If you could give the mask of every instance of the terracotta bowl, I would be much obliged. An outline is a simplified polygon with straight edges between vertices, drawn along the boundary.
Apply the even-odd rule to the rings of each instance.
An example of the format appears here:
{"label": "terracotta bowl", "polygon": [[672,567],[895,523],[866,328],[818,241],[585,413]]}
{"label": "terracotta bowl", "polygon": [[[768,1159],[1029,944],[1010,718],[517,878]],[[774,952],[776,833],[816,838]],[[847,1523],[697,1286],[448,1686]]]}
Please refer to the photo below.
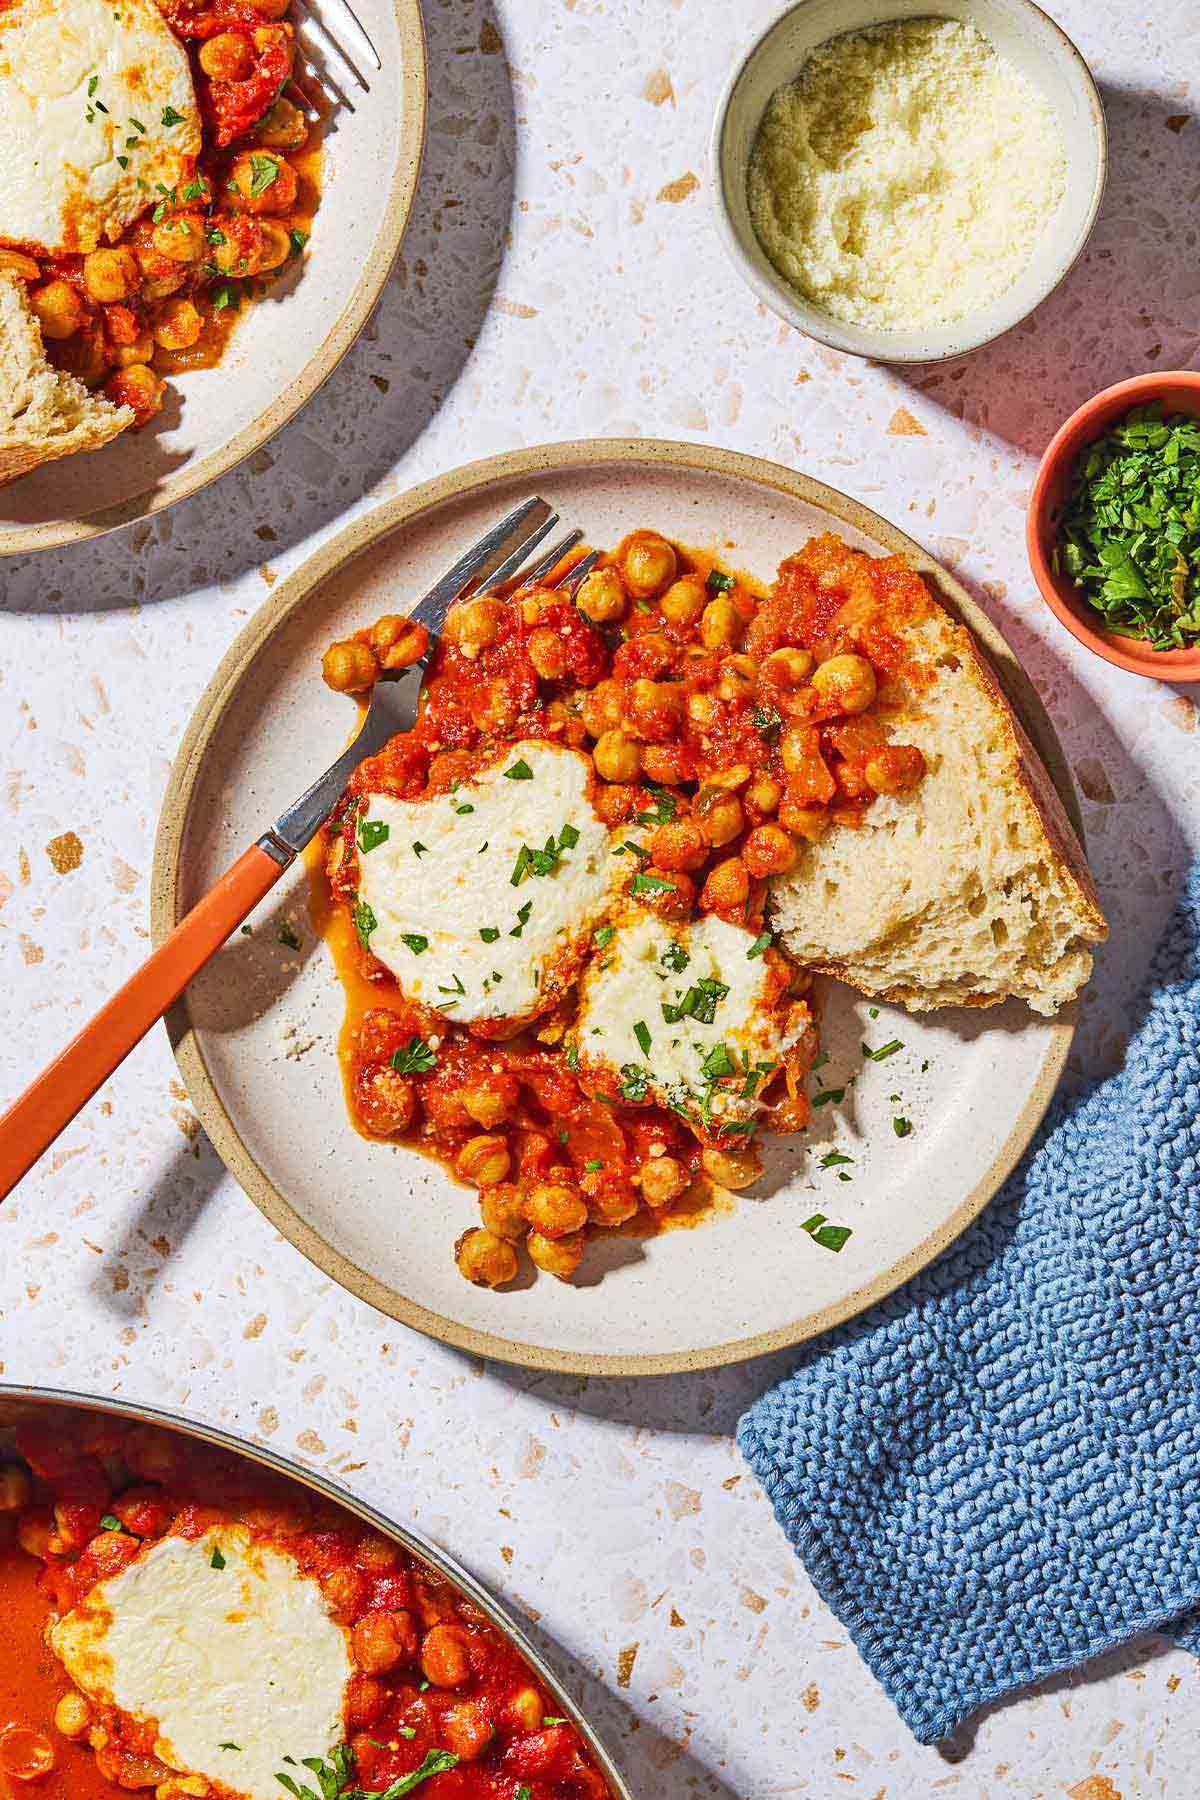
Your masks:
{"label": "terracotta bowl", "polygon": [[1102,618],[1068,577],[1053,572],[1052,559],[1060,516],[1067,499],[1073,469],[1079,453],[1131,409],[1161,399],[1168,412],[1181,412],[1200,417],[1200,371],[1171,371],[1134,377],[1101,391],[1072,414],[1054,436],[1044,454],[1032,490],[1026,525],[1027,547],[1032,570],[1044,600],[1076,639],[1108,662],[1139,675],[1166,681],[1200,680],[1200,647],[1167,651],[1154,650],[1145,640],[1106,630]]}

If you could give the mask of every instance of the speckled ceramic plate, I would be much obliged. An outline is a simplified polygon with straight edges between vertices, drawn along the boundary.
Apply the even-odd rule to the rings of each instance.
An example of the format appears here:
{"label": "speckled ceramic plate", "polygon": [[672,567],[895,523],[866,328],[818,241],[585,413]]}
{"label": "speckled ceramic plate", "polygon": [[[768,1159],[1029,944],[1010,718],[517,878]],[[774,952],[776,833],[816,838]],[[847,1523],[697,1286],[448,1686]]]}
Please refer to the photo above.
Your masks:
{"label": "speckled ceramic plate", "polygon": [[360,333],[387,279],[411,213],[424,143],[427,100],[425,44],[419,0],[355,0],[356,9],[380,55],[383,70],[368,69],[369,94],[347,85],[353,108],[337,106],[325,127],[321,201],[302,268],[282,278],[239,322],[218,367],[171,378],[163,411],[147,430],[123,434],[100,451],[59,459],[0,489],[0,554],[22,553],[92,537],[171,506],[237,465],[287,423],[321,386]]}
{"label": "speckled ceramic plate", "polygon": [[293,1481],[325,1501],[332,1502],[449,1579],[514,1647],[554,1696],[560,1711],[581,1733],[597,1765],[610,1784],[613,1800],[634,1800],[630,1790],[600,1740],[554,1672],[493,1596],[451,1557],[411,1527],[376,1510],[323,1477],[260,1445],[249,1443],[229,1433],[161,1409],[49,1388],[0,1383],[0,1446],[9,1449],[4,1437],[6,1429],[50,1407],[68,1407],[158,1426],[235,1455]]}
{"label": "speckled ceramic plate", "polygon": [[[233,1173],[279,1231],[348,1289],[404,1322],[477,1353],[542,1367],[617,1374],[666,1372],[736,1360],[802,1340],[874,1302],[941,1251],[983,1207],[1030,1139],[1056,1085],[1074,1029],[1071,1015],[1041,1021],[1016,1002],[988,1011],[955,1010],[919,1020],[826,983],[822,1082],[847,1096],[818,1110],[812,1132],[775,1148],[763,1183],[691,1229],[594,1239],[573,1284],[542,1276],[505,1293],[472,1288],[456,1273],[451,1245],[477,1215],[475,1196],[415,1152],[364,1140],[348,1125],[335,1049],[343,996],[326,951],[308,924],[305,872],[297,868],[193,984],[170,1021],[180,1065],[202,1122]],[[782,467],[700,446],[599,440],[529,450],[470,466],[416,489],[350,526],[276,590],[232,647],[198,706],[176,761],[156,847],[151,924],[159,941],[237,855],[341,748],[351,719],[348,703],[322,686],[318,658],[330,640],[412,602],[482,530],[527,493],[540,492],[602,545],[645,523],[765,578],[811,534],[830,528],[874,553],[905,553],[981,640],[1077,822],[1071,785],[1048,717],[1003,639],[956,581],[892,526],[847,497]],[[854,1231],[839,1255],[821,1248],[800,1226],[816,1211]],[[861,1055],[895,1038],[904,1047],[880,1063]],[[296,953],[278,939],[285,919],[302,940]],[[911,1134],[897,1136],[894,1118],[911,1120]],[[852,1162],[821,1163],[834,1150]]]}

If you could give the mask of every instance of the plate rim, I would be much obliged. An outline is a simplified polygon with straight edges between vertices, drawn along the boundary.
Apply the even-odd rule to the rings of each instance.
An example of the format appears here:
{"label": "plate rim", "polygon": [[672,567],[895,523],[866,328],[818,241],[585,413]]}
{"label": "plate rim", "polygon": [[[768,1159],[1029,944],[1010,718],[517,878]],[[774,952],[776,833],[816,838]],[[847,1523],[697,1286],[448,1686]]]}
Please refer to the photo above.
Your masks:
{"label": "plate rim", "polygon": [[380,229],[352,291],[331,329],[322,337],[298,378],[279,391],[268,407],[231,439],[185,471],[113,505],[77,518],[61,518],[32,525],[0,526],[0,557],[32,553],[99,538],[123,526],[151,518],[208,487],[268,442],[309,403],[357,340],[379,300],[389,278],[411,217],[424,155],[429,103],[427,42],[420,0],[393,0],[401,54],[400,133],[390,191]]}
{"label": "plate rim", "polygon": [[[519,478],[596,465],[649,465],[742,481],[814,505],[910,560],[915,569],[934,578],[939,595],[975,634],[1058,792],[1082,846],[1082,820],[1066,757],[1044,705],[1003,634],[954,575],[898,527],[863,503],[812,477],[765,459],[704,444],[649,438],[589,438],[531,446],[476,460],[413,487],[346,525],[285,579],[235,638],[200,697],[184,732],[167,784],[155,841],[150,890],[150,936],[157,947],[177,924],[182,848],[189,810],[209,746],[258,651],[319,586],[379,540],[445,505]],[[1051,1021],[1051,1033],[1038,1074],[1013,1125],[983,1175],[946,1220],[875,1277],[839,1300],[768,1331],[683,1351],[606,1355],[563,1350],[465,1326],[401,1294],[336,1249],[300,1215],[255,1160],[225,1108],[189,1018],[185,993],[165,1015],[169,1038],[194,1109],[219,1156],[247,1195],[274,1227],[320,1271],[383,1314],[469,1354],[548,1372],[623,1378],[689,1372],[728,1365],[796,1346],[844,1322],[891,1294],[953,1243],[991,1200],[1032,1139],[1058,1085],[1076,1030],[1077,1001]]]}

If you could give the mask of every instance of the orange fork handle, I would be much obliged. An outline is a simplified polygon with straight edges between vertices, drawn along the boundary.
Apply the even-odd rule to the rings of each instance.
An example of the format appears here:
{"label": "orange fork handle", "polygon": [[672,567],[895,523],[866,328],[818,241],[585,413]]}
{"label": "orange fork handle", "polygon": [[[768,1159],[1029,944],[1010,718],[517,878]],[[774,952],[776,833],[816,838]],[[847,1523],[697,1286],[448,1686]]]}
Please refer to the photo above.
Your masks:
{"label": "orange fork handle", "polygon": [[281,876],[283,865],[257,844],[245,852],[134,975],[0,1117],[0,1200],[14,1187]]}

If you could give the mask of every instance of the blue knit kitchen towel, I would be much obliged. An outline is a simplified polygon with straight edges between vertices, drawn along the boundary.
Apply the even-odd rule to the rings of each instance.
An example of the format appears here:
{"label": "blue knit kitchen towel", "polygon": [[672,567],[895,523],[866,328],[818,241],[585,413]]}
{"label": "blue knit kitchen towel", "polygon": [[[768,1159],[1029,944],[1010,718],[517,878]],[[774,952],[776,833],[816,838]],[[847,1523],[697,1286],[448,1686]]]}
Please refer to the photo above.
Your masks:
{"label": "blue knit kitchen towel", "polygon": [[938,1742],[985,1702],[1156,1628],[1200,1655],[1200,868],[1195,869],[1153,960],[1122,1072],[1055,1106],[1026,1157],[987,1212],[945,1256],[883,1304],[811,1345],[791,1376],[765,1395],[742,1420],[738,1440],[809,1575],[920,1742]]}

